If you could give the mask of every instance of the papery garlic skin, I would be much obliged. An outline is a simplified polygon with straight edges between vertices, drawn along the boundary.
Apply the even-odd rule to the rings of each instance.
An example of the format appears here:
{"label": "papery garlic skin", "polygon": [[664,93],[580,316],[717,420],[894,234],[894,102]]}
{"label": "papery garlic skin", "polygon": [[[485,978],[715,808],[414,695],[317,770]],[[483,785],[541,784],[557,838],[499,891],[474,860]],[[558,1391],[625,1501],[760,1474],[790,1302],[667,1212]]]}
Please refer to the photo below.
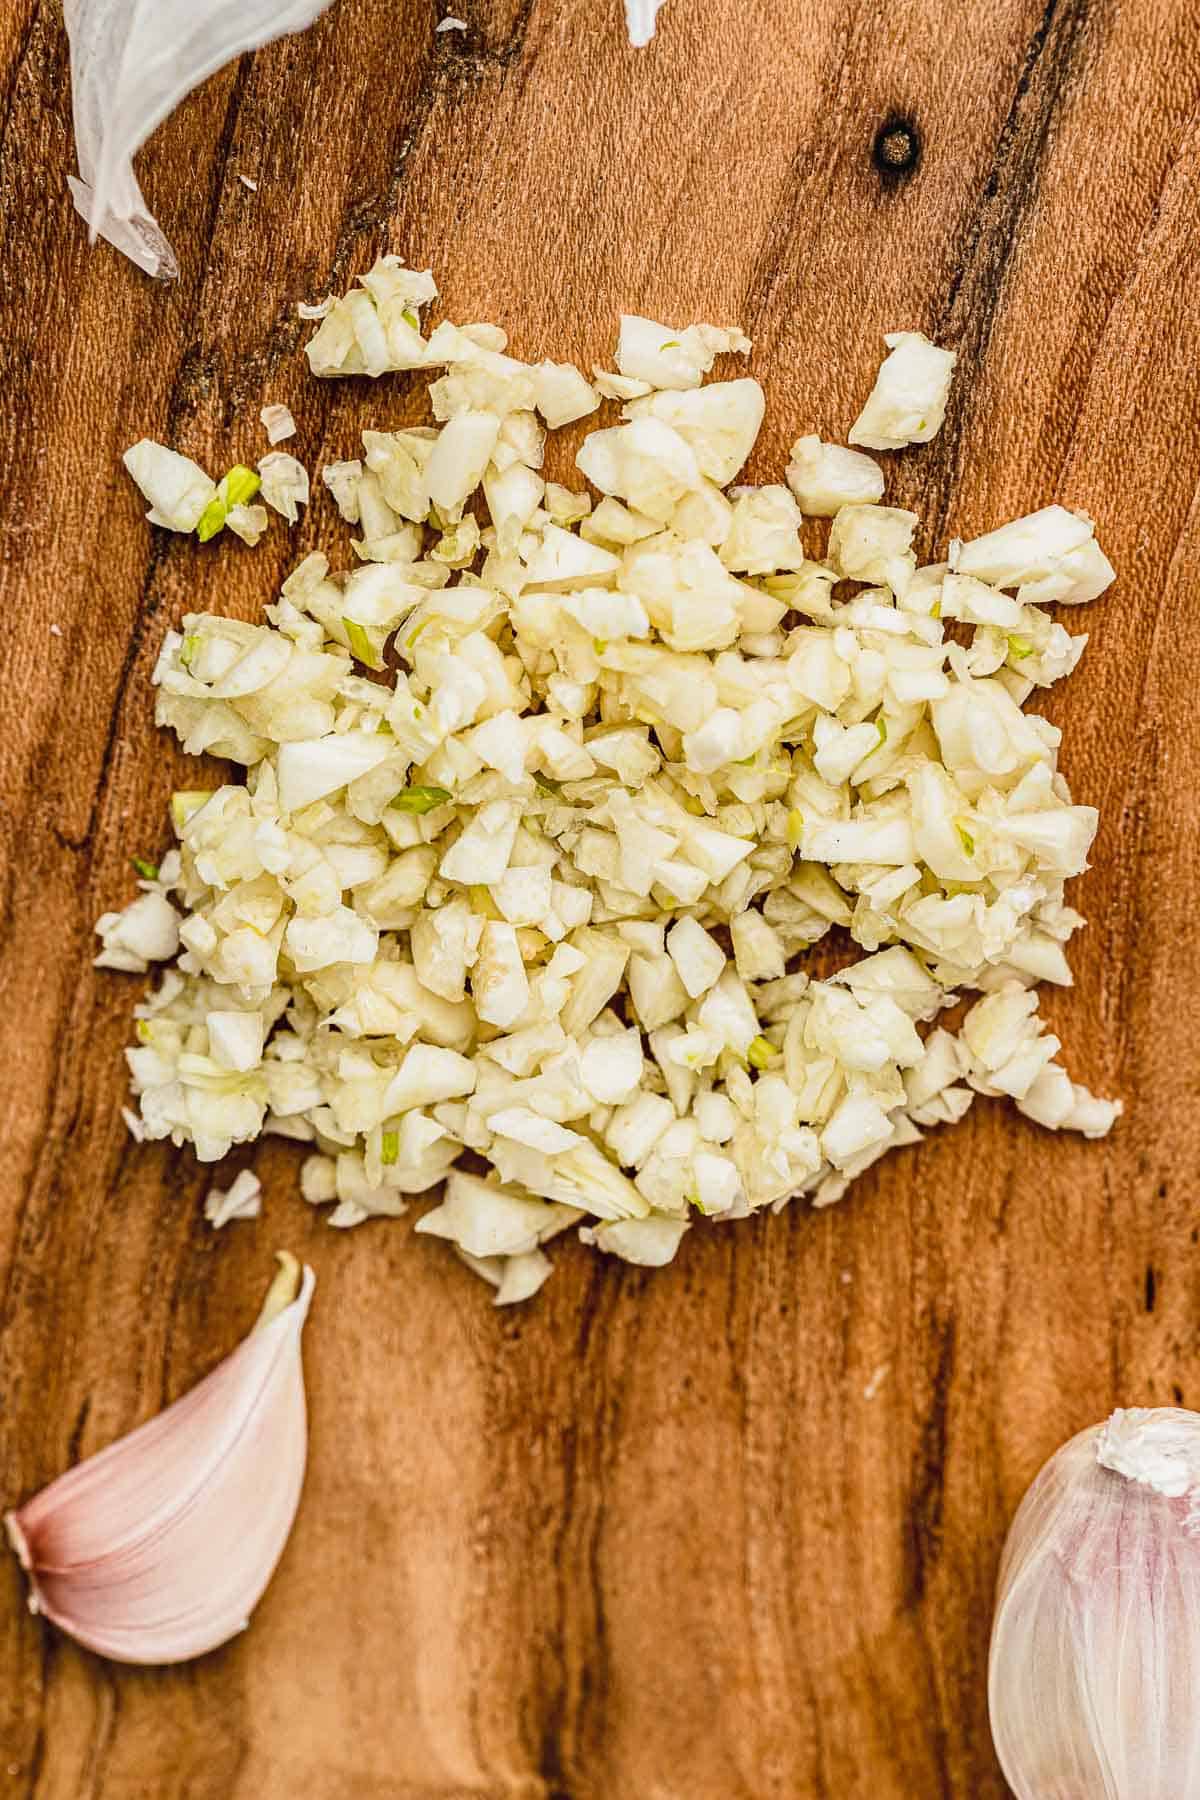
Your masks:
{"label": "papery garlic skin", "polygon": [[177,1663],[214,1649],[244,1629],[286,1545],[299,1501],[308,1449],[300,1338],[316,1281],[311,1270],[284,1256],[259,1322],[238,1348],[205,1379],[160,1415],[58,1479],[4,1520],[13,1546],[31,1581],[30,1605],[90,1650],[118,1661],[143,1665]]}
{"label": "papery garlic skin", "polygon": [[[1176,1478],[1200,1453],[1200,1415],[1179,1409],[1137,1409],[1076,1435],[1040,1472],[1017,1512],[1002,1558],[989,1666],[989,1708],[996,1753],[1018,1800],[1180,1800],[1200,1794],[1200,1539],[1195,1522],[1197,1491]],[[1131,1475],[1103,1465],[1100,1456],[1118,1461]]]}
{"label": "papery garlic skin", "polygon": [[1137,1483],[1141,1483],[1172,1499],[1192,1495],[1193,1516],[1188,1523],[1195,1523],[1195,1506],[1200,1494],[1200,1428],[1192,1429],[1188,1423],[1198,1415],[1176,1409],[1118,1408],[1101,1429],[1096,1446],[1097,1462],[1104,1468]]}
{"label": "papery garlic skin", "polygon": [[80,178],[67,177],[76,208],[91,227],[91,238],[102,236],[154,278],[175,279],[179,271],[172,249],[147,207],[132,168],[132,157],[149,135],[200,82],[242,54],[309,25],[330,4],[330,0],[244,0],[236,7],[214,0],[65,0],[64,16],[70,48],[72,112]]}
{"label": "papery garlic skin", "polygon": [[636,48],[645,47],[654,38],[657,14],[665,0],[625,0],[626,24],[631,45]]}

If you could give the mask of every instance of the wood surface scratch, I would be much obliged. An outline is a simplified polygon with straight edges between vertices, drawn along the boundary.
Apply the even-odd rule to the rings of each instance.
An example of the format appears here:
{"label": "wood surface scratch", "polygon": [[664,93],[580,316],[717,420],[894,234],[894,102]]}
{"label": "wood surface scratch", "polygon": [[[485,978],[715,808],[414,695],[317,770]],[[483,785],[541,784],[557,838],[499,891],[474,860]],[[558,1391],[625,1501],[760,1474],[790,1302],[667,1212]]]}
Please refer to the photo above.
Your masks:
{"label": "wood surface scratch", "polygon": [[[1200,357],[1200,16],[1191,0],[670,0],[648,50],[629,50],[613,0],[471,0],[467,32],[436,35],[426,0],[339,0],[313,28],[218,73],[150,141],[138,172],[182,265],[177,284],[154,284],[87,237],[64,187],[73,163],[62,7],[12,0],[0,12],[0,566],[4,726],[0,736],[0,995],[6,1040],[0,1132],[0,1507],[21,1498],[186,1390],[243,1332],[277,1244],[313,1261],[320,1285],[306,1341],[312,1416],[311,1469],[294,1539],[248,1635],[193,1668],[147,1673],[100,1664],[29,1616],[15,1563],[0,1566],[0,1800],[933,1800],[1003,1796],[986,1729],[985,1670],[992,1581],[1011,1510],[1044,1457],[1115,1403],[1199,1403],[1200,945],[1192,898],[1200,855],[1200,423],[1194,397]],[[259,406],[287,402],[308,468],[354,453],[362,426],[422,418],[419,383],[312,382],[295,304],[341,290],[383,250],[435,267],[448,316],[503,322],[519,355],[609,359],[618,311],[745,324],[769,406],[751,477],[775,477],[802,430],[842,436],[871,383],[885,329],[922,327],[960,351],[951,414],[934,444],[888,459],[889,498],[921,513],[923,554],[1052,499],[1088,508],[1121,578],[1078,622],[1092,637],[1080,672],[1045,701],[1075,794],[1103,811],[1093,868],[1071,896],[1092,923],[1072,948],[1077,985],[1045,1000],[1073,1072],[1129,1109],[1106,1144],[1059,1141],[993,1105],[867,1174],[841,1205],[692,1235],[675,1266],[649,1275],[565,1245],[546,1291],[520,1316],[496,1316],[472,1276],[400,1221],[334,1234],[298,1199],[293,1147],[271,1139],[256,1150],[265,1217],[213,1236],[200,1213],[210,1175],[180,1151],[130,1143],[119,1115],[135,981],[92,970],[94,917],[132,894],[128,857],[165,844],[167,796],[196,770],[153,728],[150,676],[164,629],[192,609],[254,617],[302,552],[346,543],[320,482],[305,520],[255,549],[202,547],[150,531],[118,457],[145,434],[219,467],[262,455]]]}

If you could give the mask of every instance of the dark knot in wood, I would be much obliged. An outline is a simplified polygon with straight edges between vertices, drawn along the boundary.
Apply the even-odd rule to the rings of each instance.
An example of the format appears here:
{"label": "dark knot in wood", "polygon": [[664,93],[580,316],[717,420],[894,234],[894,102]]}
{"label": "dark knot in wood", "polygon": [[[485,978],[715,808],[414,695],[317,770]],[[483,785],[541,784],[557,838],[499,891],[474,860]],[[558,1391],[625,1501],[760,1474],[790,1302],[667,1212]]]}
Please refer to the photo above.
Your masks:
{"label": "dark knot in wood", "polygon": [[872,159],[877,172],[891,183],[910,176],[918,169],[921,153],[921,140],[916,126],[911,120],[893,114],[880,127],[873,142]]}

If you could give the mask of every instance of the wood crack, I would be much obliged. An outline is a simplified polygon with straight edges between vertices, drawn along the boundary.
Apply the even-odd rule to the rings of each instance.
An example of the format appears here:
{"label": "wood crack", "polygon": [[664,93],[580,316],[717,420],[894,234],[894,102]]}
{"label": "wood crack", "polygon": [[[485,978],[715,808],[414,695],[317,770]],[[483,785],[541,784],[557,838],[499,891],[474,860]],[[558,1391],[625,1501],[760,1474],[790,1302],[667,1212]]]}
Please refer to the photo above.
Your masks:
{"label": "wood crack", "polygon": [[[1065,96],[1080,75],[1092,0],[1049,0],[1025,53],[1010,105],[944,301],[933,319],[933,337],[959,352],[961,368],[976,379],[985,362],[1002,305],[1011,264],[1024,225],[1037,203],[1053,124]],[[920,511],[930,522],[933,542],[945,538],[952,497],[962,481],[966,443],[973,437],[977,420],[969,402],[950,407],[945,425],[931,448]]]}
{"label": "wood crack", "polygon": [[340,226],[333,255],[326,267],[322,290],[327,293],[348,286],[347,272],[359,240],[382,233],[398,212],[409,162],[438,106],[448,98],[454,103],[466,97],[497,72],[503,80],[514,66],[524,71],[523,53],[536,0],[523,0],[512,31],[501,45],[475,48],[461,41],[457,33],[441,34],[424,53],[424,64],[413,103],[408,107],[393,140],[394,146],[386,187],[349,208]]}
{"label": "wood crack", "polygon": [[941,1553],[944,1504],[944,1488],[948,1443],[948,1414],[955,1366],[956,1324],[952,1317],[936,1332],[937,1358],[930,1401],[921,1430],[920,1441],[913,1472],[912,1493],[909,1506],[909,1556],[907,1606],[914,1607],[921,1603]]}
{"label": "wood crack", "polygon": [[[20,34],[11,63],[11,77],[5,88],[3,118],[0,124],[0,168],[3,164],[17,92],[27,59],[31,51],[35,33],[41,22],[41,0],[32,0],[28,20]],[[3,245],[8,239],[6,233],[0,240]],[[0,218],[4,215],[4,209],[0,209]]]}

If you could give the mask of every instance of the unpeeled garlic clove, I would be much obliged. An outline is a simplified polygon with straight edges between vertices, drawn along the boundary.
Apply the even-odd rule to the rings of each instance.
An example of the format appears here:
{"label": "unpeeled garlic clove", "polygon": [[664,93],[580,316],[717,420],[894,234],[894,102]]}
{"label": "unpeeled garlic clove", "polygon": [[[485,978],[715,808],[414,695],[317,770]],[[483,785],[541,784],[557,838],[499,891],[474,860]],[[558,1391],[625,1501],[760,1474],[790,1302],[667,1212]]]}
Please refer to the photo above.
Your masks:
{"label": "unpeeled garlic clove", "polygon": [[196,1387],[151,1421],[54,1481],[5,1520],[11,1542],[31,1581],[30,1606],[91,1650],[119,1661],[140,1664],[177,1663],[216,1648],[245,1627],[281,1556],[298,1506],[306,1461],[307,1431],[300,1340],[315,1281],[312,1271],[281,1252],[280,1266],[256,1325],[235,1351]]}
{"label": "unpeeled garlic clove", "polygon": [[1042,1468],[1016,1515],[1002,1558],[989,1666],[989,1711],[998,1758],[1018,1800],[1180,1800],[1200,1794],[1200,1415],[1180,1409],[1126,1409],[1072,1439]]}

